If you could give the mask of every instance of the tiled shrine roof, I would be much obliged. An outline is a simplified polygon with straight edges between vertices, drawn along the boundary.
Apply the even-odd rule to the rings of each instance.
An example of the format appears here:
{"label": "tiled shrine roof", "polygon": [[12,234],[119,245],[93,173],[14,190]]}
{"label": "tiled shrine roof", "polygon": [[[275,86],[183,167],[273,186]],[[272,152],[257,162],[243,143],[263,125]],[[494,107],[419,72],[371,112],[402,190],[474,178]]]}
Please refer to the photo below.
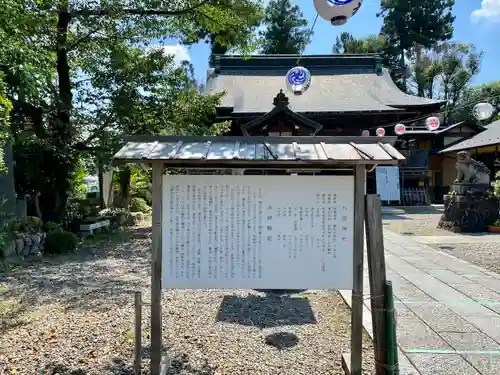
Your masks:
{"label": "tiled shrine roof", "polygon": [[477,148],[482,147],[490,146],[500,144],[500,120],[499,120],[485,126],[485,130],[469,138],[442,150],[440,153],[456,152],[458,151]]}
{"label": "tiled shrine roof", "polygon": [[[388,70],[381,67],[380,58],[376,55],[349,55],[305,55],[300,58],[300,64],[308,69],[312,76],[311,86],[304,95],[290,97],[290,109],[297,113],[315,113],[400,112],[407,110],[429,108],[438,109],[444,102],[405,94],[395,84],[389,74]],[[209,71],[207,77],[206,91],[212,93],[225,91],[220,108],[231,108],[235,114],[256,113],[268,113],[272,108],[272,100],[276,93],[285,88],[285,76],[288,70],[297,64],[298,55],[260,55],[251,57],[216,55],[214,68]]]}
{"label": "tiled shrine roof", "polygon": [[174,167],[211,167],[215,168],[274,167],[290,167],[294,166],[311,167],[362,164],[397,164],[406,158],[393,147],[395,137],[287,137],[228,137],[224,136],[212,137],[152,136],[150,137],[131,137],[123,147],[113,156],[117,161],[145,163],[156,161],[162,161],[166,165]]}

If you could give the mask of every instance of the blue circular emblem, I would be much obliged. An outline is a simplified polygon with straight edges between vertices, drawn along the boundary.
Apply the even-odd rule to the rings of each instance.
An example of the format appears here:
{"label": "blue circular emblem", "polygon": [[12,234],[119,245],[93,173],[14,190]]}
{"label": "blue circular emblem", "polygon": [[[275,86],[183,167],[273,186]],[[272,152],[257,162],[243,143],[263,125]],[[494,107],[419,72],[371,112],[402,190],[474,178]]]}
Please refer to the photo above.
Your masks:
{"label": "blue circular emblem", "polygon": [[306,68],[299,66],[293,68],[288,71],[286,77],[286,81],[287,89],[297,95],[300,95],[308,89],[311,82],[311,77],[310,73]]}
{"label": "blue circular emblem", "polygon": [[339,6],[343,6],[348,4],[352,2],[354,0],[327,0],[327,1],[330,5]]}
{"label": "blue circular emblem", "polygon": [[306,83],[309,73],[305,68],[299,67],[295,67],[297,68],[292,68],[287,74],[287,79],[290,85],[302,85]]}

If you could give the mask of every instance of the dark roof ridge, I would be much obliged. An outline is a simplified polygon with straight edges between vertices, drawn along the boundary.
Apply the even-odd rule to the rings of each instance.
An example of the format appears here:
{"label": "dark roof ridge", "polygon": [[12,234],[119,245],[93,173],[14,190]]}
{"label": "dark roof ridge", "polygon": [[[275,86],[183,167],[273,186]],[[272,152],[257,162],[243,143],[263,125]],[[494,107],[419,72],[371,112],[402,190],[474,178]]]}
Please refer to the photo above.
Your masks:
{"label": "dark roof ridge", "polygon": [[299,55],[252,55],[248,56],[238,55],[215,55],[214,66],[216,72],[233,71],[246,71],[282,69],[289,69],[297,65],[301,65],[313,70],[320,69],[334,70],[339,67],[352,69],[353,68],[361,68],[375,72],[379,72],[381,68],[381,57],[377,54],[333,54],[329,55],[302,55],[299,60]]}
{"label": "dark roof ridge", "polygon": [[[233,59],[249,59],[253,58],[264,59],[274,58],[281,59],[286,59],[292,57],[298,58],[301,55],[297,54],[259,54],[244,56],[246,55],[238,55],[234,54],[230,55],[216,54],[215,58],[228,60]],[[352,57],[365,58],[367,59],[379,56],[381,55],[377,53],[367,53],[365,54],[305,54],[301,56],[301,59],[322,58],[326,58],[330,59],[335,58],[347,58]]]}

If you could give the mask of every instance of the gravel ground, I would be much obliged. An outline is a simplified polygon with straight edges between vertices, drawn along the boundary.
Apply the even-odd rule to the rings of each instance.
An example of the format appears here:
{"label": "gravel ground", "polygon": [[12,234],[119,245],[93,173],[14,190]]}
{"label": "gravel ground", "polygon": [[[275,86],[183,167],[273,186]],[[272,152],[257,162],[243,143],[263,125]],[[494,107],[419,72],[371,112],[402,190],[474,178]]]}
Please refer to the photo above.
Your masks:
{"label": "gravel ground", "polygon": [[[401,234],[412,236],[462,236],[462,234],[448,231],[436,228],[442,213],[436,210],[423,208],[406,209],[404,214],[383,214],[383,221],[384,228]],[[435,244],[426,244],[431,247],[467,261],[495,272],[500,273],[500,264],[499,260],[500,254],[500,241],[497,242],[479,243],[457,243],[449,244],[445,243]]]}
{"label": "gravel ground", "polygon": [[500,241],[498,242],[481,243],[471,244],[447,244],[445,243],[437,245],[428,245],[434,248],[477,265],[485,268],[489,270],[500,274]]}
{"label": "gravel ground", "polygon": [[441,217],[441,212],[430,208],[406,208],[404,213],[390,214],[383,214],[383,222],[384,228],[400,234],[418,236],[447,236],[460,235],[460,234],[437,228],[438,223]]}
{"label": "gravel ground", "polygon": [[[94,242],[74,255],[50,259],[12,270],[0,277],[0,374],[25,375],[39,374],[80,375],[132,374],[133,340],[133,291],[142,290],[144,301],[149,301],[149,259],[150,240],[143,236],[117,240],[116,235],[104,242]],[[261,293],[239,290],[176,290],[165,293],[163,299],[164,341],[171,364],[168,374],[196,375],[257,374],[263,375],[342,374],[340,354],[349,350],[350,311],[336,292],[305,293],[289,298],[268,297]],[[144,348],[143,373],[148,373],[149,309],[146,305],[143,314],[143,337]],[[365,339],[363,374],[373,374],[373,349],[369,341]],[[268,336],[282,332],[281,337]]]}

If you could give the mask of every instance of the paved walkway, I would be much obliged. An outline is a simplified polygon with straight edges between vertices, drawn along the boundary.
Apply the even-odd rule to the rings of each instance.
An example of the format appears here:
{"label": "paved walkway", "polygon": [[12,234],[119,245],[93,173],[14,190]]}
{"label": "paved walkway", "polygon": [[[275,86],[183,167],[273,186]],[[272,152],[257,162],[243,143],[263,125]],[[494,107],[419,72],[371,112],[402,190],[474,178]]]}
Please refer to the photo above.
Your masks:
{"label": "paved walkway", "polygon": [[[386,255],[387,278],[393,282],[397,315],[400,375],[500,375],[500,275],[451,256],[414,241],[410,238],[385,230],[384,235]],[[370,302],[365,300],[364,321],[365,329],[372,335],[371,315],[369,311]],[[369,285],[366,258],[365,261],[365,298],[369,296]],[[343,297],[350,303],[350,292],[342,292]]]}
{"label": "paved walkway", "polygon": [[493,243],[500,242],[500,234],[495,234],[491,233],[487,234],[482,233],[477,235],[470,235],[448,236],[412,236],[411,239],[419,243],[426,244],[467,244],[476,243],[480,244],[485,243]]}

